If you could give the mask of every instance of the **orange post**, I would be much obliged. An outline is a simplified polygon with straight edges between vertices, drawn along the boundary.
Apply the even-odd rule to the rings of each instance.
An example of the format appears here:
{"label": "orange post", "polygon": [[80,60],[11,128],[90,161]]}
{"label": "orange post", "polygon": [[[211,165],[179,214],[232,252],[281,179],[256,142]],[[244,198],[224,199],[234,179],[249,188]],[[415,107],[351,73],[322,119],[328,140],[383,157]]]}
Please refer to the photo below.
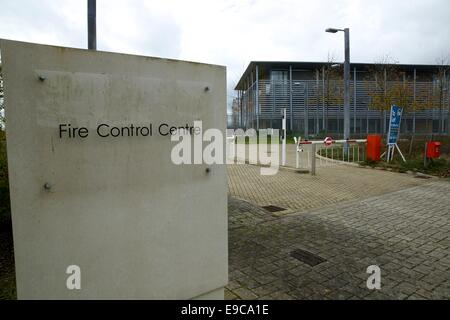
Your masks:
{"label": "orange post", "polygon": [[376,161],[380,161],[381,149],[381,136],[379,135],[368,135],[367,138],[367,143],[366,158],[367,160]]}

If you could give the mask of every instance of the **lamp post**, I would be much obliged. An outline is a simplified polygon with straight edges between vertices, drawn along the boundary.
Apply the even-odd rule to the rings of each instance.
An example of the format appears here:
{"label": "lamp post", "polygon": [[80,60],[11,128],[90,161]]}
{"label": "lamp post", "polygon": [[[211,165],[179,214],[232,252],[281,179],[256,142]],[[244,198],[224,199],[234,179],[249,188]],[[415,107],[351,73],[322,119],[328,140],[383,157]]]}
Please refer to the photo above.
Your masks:
{"label": "lamp post", "polygon": [[88,49],[92,50],[96,50],[97,45],[96,34],[96,0],[88,0]]}
{"label": "lamp post", "polygon": [[[344,72],[344,140],[348,140],[350,133],[350,53],[349,28],[341,29],[331,28],[324,30],[329,33],[336,33],[339,31],[343,31],[345,36],[345,51]],[[346,143],[344,149],[346,154],[348,151],[348,143]]]}

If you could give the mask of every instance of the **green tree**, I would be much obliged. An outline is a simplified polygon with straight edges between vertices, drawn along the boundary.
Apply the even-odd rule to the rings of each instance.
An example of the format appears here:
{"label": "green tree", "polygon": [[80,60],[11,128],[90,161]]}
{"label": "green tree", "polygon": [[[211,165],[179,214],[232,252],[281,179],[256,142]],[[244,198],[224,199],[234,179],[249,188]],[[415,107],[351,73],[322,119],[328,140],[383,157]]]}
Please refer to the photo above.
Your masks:
{"label": "green tree", "polygon": [[370,107],[380,111],[380,122],[383,124],[381,128],[383,134],[386,133],[386,119],[388,112],[393,104],[399,105],[406,110],[410,110],[413,106],[413,93],[405,73],[400,71],[396,60],[388,56],[384,56],[372,65],[369,71],[368,93],[370,98]]}

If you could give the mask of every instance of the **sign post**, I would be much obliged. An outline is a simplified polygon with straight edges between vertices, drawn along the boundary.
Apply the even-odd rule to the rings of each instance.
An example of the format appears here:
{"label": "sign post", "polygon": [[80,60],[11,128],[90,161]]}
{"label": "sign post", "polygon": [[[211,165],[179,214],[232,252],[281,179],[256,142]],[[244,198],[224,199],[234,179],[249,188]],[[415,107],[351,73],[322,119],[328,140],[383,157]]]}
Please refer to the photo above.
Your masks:
{"label": "sign post", "polygon": [[393,158],[394,150],[397,149],[402,158],[405,163],[406,161],[397,143],[400,132],[400,128],[401,118],[403,112],[403,108],[393,105],[391,106],[390,117],[388,136],[388,149],[386,155],[387,162],[390,162]]}

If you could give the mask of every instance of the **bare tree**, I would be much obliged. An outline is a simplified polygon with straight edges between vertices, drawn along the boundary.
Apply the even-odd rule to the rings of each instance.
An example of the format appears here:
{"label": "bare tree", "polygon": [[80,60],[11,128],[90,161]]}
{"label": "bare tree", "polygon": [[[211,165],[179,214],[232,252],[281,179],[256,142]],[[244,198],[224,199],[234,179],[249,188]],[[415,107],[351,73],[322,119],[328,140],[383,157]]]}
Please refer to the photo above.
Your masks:
{"label": "bare tree", "polygon": [[444,132],[444,113],[445,103],[448,98],[448,93],[447,91],[448,87],[447,80],[447,76],[450,70],[449,61],[449,57],[443,55],[436,60],[438,68],[435,75],[433,93],[433,102],[439,106],[439,127],[438,132],[442,135]]}
{"label": "bare tree", "polygon": [[[343,103],[343,65],[336,63],[336,58],[332,55],[328,54],[327,62],[323,66],[321,70],[323,79],[323,95],[325,110],[325,116],[324,114],[325,122],[325,133],[328,134],[329,122],[328,124],[329,116],[329,106],[339,106],[339,111],[341,106]],[[338,131],[339,133],[339,119],[337,119]]]}
{"label": "bare tree", "polygon": [[[427,86],[421,86],[416,88],[416,100],[413,104],[414,110],[425,110],[429,111],[436,108],[439,108],[439,115],[438,132],[443,135],[444,131],[444,109],[446,108],[445,104],[448,99],[447,87],[448,88],[447,76],[450,71],[450,66],[448,65],[449,59],[443,56],[436,60],[437,64],[437,69],[433,76],[433,83]],[[427,116],[426,123],[426,130],[430,136],[433,134],[433,124]],[[448,107],[450,112],[450,104]],[[448,120],[450,120],[450,116],[448,116]]]}
{"label": "bare tree", "polygon": [[413,106],[411,85],[408,85],[406,74],[400,71],[398,65],[398,61],[388,55],[381,58],[370,67],[369,74],[370,79],[375,85],[369,88],[369,95],[371,98],[371,107],[380,111],[380,121],[382,124],[382,134],[386,133],[386,119],[387,112],[394,103],[409,111]]}

